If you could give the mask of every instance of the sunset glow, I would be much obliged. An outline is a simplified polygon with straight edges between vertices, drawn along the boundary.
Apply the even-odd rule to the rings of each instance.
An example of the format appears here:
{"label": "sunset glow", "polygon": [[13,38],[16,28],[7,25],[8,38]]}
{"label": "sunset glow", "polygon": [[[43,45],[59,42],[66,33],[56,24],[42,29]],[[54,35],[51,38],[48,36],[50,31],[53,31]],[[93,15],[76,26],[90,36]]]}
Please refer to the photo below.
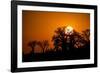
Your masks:
{"label": "sunset glow", "polygon": [[[59,27],[64,27],[66,26],[65,30],[65,34],[70,33],[72,34],[73,30],[74,30],[81,33],[82,31],[90,28],[90,14],[86,13],[82,13],[66,12],[56,12],[40,11],[30,11],[24,10],[22,13],[22,27],[23,25],[22,29],[23,33],[22,31],[22,36],[23,40],[22,41],[23,53],[27,54],[31,52],[32,49],[26,45],[31,41],[35,41],[33,40],[39,41],[48,40],[48,42],[50,47],[51,48],[49,49],[54,48],[53,41],[52,43],[52,38],[55,33],[55,30]],[[41,53],[42,51],[43,50],[38,48],[38,49],[35,48],[34,50],[37,54],[37,52]]]}
{"label": "sunset glow", "polygon": [[68,25],[65,29],[65,33],[68,34],[72,34],[73,32],[73,27],[69,26]]}

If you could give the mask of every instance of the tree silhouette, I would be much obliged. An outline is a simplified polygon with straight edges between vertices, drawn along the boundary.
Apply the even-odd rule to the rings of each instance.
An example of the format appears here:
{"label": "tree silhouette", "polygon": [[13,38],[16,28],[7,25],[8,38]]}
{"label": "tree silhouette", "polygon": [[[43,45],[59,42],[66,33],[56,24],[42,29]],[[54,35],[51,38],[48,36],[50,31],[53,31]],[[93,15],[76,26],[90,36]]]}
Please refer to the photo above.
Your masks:
{"label": "tree silhouette", "polygon": [[90,47],[90,30],[88,29],[84,31],[83,32],[82,36],[84,37],[85,43],[85,47],[88,47],[86,48]]}
{"label": "tree silhouette", "polygon": [[84,33],[82,34],[85,40],[85,41],[89,42],[90,40],[90,30],[88,29],[82,32]]}
{"label": "tree silhouette", "polygon": [[[89,59],[90,57],[90,31],[91,30],[87,29],[81,32],[77,32],[76,30],[72,29],[74,30],[70,30],[69,28],[68,33],[66,27],[61,27],[57,28],[54,32],[55,32],[53,36],[52,35],[52,40],[54,48],[51,48],[49,44],[48,40],[44,40],[40,41],[41,40],[37,41],[39,40],[30,41],[28,44],[29,48],[30,46],[32,50],[29,54],[25,55],[23,55],[23,61],[40,61],[44,60],[42,61],[47,60],[45,61],[49,60],[47,61],[52,60],[67,60],[82,59]],[[41,48],[42,52],[36,53],[34,53],[34,49],[38,49],[40,50]]]}
{"label": "tree silhouette", "polygon": [[47,50],[49,47],[49,45],[48,40],[44,40],[42,41],[38,41],[37,43],[42,49],[43,54],[44,53],[46,49]]}
{"label": "tree silhouette", "polygon": [[75,31],[73,34],[74,35],[74,39],[75,43],[74,41],[74,47],[76,48],[80,48],[85,46],[86,47],[88,43],[89,46],[90,42],[90,31],[91,30],[87,29],[83,31],[82,34]]}
{"label": "tree silhouette", "polygon": [[[54,47],[55,45],[54,50],[58,51],[56,50],[59,50],[59,48],[61,48],[65,47],[64,44],[66,42],[65,39],[65,27],[61,28],[60,27],[56,29],[58,30],[55,31],[55,35],[52,37],[52,41],[54,41]],[[62,46],[62,44],[63,44],[63,45]]]}
{"label": "tree silhouette", "polygon": [[28,46],[32,48],[32,53],[34,53],[34,49],[37,43],[37,41],[35,40],[30,42],[29,41]]}
{"label": "tree silhouette", "polygon": [[60,27],[56,29],[55,34],[52,38],[53,44],[54,42],[54,46],[55,48],[53,49],[58,50],[60,48],[62,48],[62,51],[65,51],[63,52],[74,49],[75,48],[81,48],[85,46],[86,46],[87,43],[88,45],[90,40],[89,39],[90,34],[89,31],[90,33],[89,29],[88,29],[84,31],[83,32],[82,34],[78,32],[77,33],[74,29],[73,31],[70,35],[70,31],[69,33],[65,33],[65,27]]}
{"label": "tree silhouette", "polygon": [[83,36],[82,38],[82,34],[78,32],[74,31],[73,36],[72,34],[73,38],[73,44],[74,48],[80,48],[84,46],[85,42],[85,40]]}

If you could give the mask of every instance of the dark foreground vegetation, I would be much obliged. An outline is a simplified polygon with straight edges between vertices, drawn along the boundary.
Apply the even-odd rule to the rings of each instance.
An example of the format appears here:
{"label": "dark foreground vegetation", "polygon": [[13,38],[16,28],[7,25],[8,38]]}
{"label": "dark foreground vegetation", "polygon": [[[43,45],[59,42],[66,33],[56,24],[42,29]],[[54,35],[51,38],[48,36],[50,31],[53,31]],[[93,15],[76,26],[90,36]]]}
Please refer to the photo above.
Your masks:
{"label": "dark foreground vegetation", "polygon": [[[84,31],[81,33],[77,32],[74,30],[67,33],[65,33],[65,27],[61,27],[63,28],[57,28],[55,32],[55,35],[53,35],[52,40],[54,47],[54,48],[50,50],[48,52],[48,48],[50,49],[50,44],[49,46],[48,40],[41,41],[33,40],[35,41],[30,41],[28,44],[28,46],[33,50],[28,54],[24,54],[23,52],[23,59],[22,57],[23,62],[27,62],[38,61],[47,61],[62,60],[70,60],[89,59],[90,57],[90,30],[88,29]],[[35,53],[34,50],[36,46],[37,44],[42,50],[42,52],[40,53]]]}

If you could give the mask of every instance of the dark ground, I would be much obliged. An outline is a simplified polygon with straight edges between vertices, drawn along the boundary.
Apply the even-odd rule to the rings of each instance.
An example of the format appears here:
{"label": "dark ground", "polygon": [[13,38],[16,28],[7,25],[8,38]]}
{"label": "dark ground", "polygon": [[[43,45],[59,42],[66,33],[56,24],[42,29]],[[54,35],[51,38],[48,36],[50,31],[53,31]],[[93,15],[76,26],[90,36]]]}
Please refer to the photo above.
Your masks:
{"label": "dark ground", "polygon": [[90,48],[78,48],[80,49],[76,49],[65,51],[60,51],[54,52],[54,51],[43,53],[32,53],[25,55],[23,53],[23,59],[22,60],[23,62],[27,62],[40,61],[49,61],[62,60],[75,60],[79,59],[77,60],[82,59],[89,59],[90,57]]}

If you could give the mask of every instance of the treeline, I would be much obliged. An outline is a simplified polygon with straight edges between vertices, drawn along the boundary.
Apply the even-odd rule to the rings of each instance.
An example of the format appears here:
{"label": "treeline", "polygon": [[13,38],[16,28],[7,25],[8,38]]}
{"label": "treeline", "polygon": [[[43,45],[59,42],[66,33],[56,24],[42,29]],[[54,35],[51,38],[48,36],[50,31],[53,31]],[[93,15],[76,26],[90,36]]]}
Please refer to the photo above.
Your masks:
{"label": "treeline", "polygon": [[[23,62],[40,61],[44,61],[49,60],[47,61],[54,60],[63,60],[67,59],[65,60],[81,59],[86,59],[90,58],[90,30],[88,29],[85,30],[80,33],[74,30],[69,32],[65,32],[65,28],[67,27],[60,27],[58,28],[54,31],[55,33],[52,37],[51,43],[52,41],[54,48],[50,48],[50,45],[48,40],[38,41],[37,40],[29,41],[27,45],[29,47],[32,49],[30,53],[28,54],[24,54],[23,52]],[[40,53],[36,53],[35,50],[36,49],[38,49],[41,48],[42,51]],[[39,48],[35,48],[38,46]]]}
{"label": "treeline", "polygon": [[80,33],[74,30],[72,32],[66,33],[65,32],[65,27],[60,27],[55,30],[55,34],[53,36],[51,42],[52,40],[54,48],[50,48],[50,44],[49,44],[48,40],[39,41],[35,40],[29,42],[28,45],[32,50],[31,53],[35,53],[34,50],[36,46],[39,46],[41,48],[42,52],[40,53],[45,53],[51,51],[57,52],[58,51],[64,51],[65,53],[65,51],[79,48],[83,48],[88,47],[89,49],[90,43],[90,31],[91,30],[87,29],[83,31],[81,32],[83,33]]}

